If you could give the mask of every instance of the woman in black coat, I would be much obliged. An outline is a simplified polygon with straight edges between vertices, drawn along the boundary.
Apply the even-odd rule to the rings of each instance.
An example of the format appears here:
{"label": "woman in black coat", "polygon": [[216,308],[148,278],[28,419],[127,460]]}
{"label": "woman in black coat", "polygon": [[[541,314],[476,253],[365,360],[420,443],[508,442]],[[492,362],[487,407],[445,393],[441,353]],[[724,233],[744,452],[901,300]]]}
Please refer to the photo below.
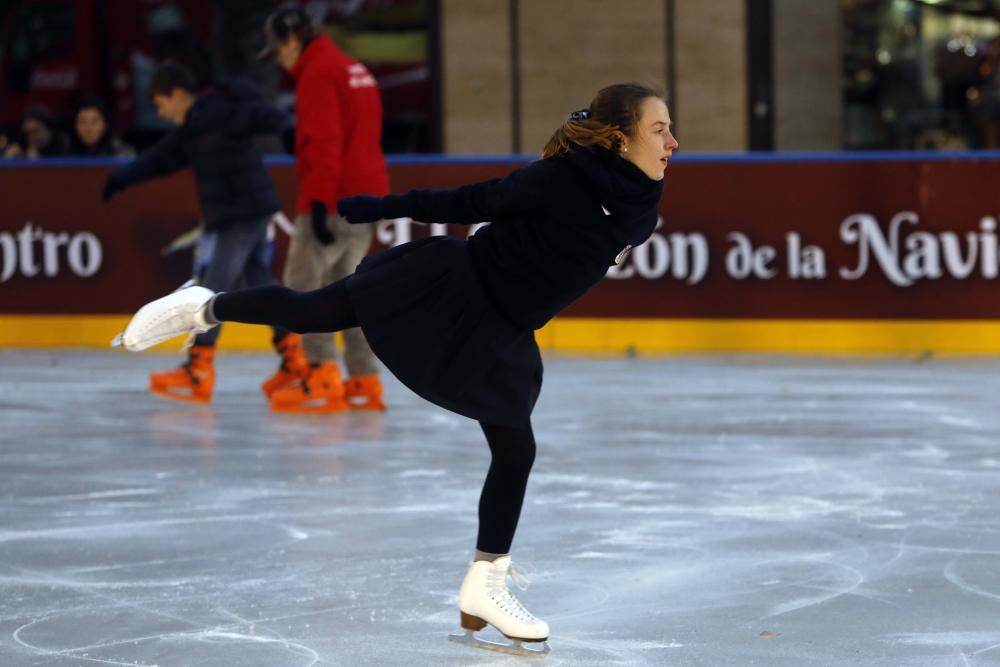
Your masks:
{"label": "woman in black coat", "polygon": [[550,139],[540,160],[503,178],[442,191],[422,190],[383,197],[359,196],[339,201],[338,212],[352,224],[406,216],[419,221],[460,224],[491,221],[468,240],[440,236],[408,243],[365,258],[353,275],[314,292],[297,292],[276,286],[214,294],[202,288],[190,288],[151,303],[138,312],[121,338],[128,349],[141,349],[184,332],[203,330],[223,321],[266,324],[304,333],[338,331],[360,325],[377,355],[402,382],[429,401],[479,421],[493,456],[480,498],[477,552],[460,591],[461,624],[470,632],[491,624],[512,640],[536,642],[547,640],[549,626],[526,611],[506,587],[511,546],[536,450],[530,417],[542,384],[542,363],[533,333],[599,281],[633,247],[647,240],[656,226],[664,172],[677,143],[671,133],[668,109],[656,92],[638,84],[617,84],[600,90],[589,108],[576,112]]}

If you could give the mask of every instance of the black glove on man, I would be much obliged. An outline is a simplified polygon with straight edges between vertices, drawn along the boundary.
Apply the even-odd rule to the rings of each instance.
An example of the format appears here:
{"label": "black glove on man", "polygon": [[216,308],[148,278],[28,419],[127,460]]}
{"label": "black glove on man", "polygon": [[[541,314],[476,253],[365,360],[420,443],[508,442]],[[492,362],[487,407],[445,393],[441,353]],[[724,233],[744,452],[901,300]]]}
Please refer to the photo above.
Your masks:
{"label": "black glove on man", "polygon": [[359,195],[341,199],[337,204],[337,210],[339,215],[347,220],[348,224],[358,224],[374,222],[385,218],[383,198],[369,195]]}
{"label": "black glove on man", "polygon": [[327,210],[324,202],[318,201],[313,201],[310,203],[311,209],[311,221],[313,233],[318,241],[323,245],[329,245],[335,242],[335,237],[333,232],[329,227],[327,223]]}

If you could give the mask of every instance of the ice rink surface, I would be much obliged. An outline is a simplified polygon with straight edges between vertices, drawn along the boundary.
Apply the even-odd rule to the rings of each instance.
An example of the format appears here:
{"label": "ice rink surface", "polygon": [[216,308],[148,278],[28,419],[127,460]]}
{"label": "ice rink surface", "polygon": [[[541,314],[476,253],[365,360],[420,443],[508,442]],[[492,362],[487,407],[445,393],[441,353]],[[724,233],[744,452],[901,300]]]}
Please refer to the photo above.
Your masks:
{"label": "ice rink surface", "polygon": [[458,625],[457,592],[474,544],[478,491],[489,460],[478,426],[426,403],[389,378],[389,413],[296,417],[270,415],[256,385],[275,367],[271,356],[226,354],[222,349],[215,404],[204,409],[154,398],[145,392],[146,374],[176,365],[178,355],[0,350],[0,664],[6,667],[119,665],[221,667],[537,665],[596,666],[1000,666],[1000,361],[872,361],[754,357],[648,360],[547,359],[545,387],[534,417],[539,451],[513,556],[535,571],[523,603],[552,626],[548,658],[511,658],[446,642]]}

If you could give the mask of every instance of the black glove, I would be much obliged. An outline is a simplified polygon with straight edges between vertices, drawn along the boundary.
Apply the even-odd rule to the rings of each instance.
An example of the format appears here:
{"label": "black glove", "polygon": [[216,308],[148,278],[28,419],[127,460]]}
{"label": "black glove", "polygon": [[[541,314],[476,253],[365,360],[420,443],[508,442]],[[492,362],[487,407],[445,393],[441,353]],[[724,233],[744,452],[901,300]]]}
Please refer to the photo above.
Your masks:
{"label": "black glove", "polygon": [[347,220],[348,224],[358,224],[374,222],[385,218],[384,203],[382,197],[362,195],[343,198],[337,204],[337,210],[339,215]]}
{"label": "black glove", "polygon": [[126,188],[125,186],[116,175],[113,171],[107,178],[101,193],[101,197],[104,202],[109,202],[116,193]]}
{"label": "black glove", "polygon": [[329,227],[327,223],[327,210],[324,202],[318,201],[314,201],[310,203],[311,209],[311,221],[313,232],[317,240],[323,245],[329,245],[335,242],[335,237],[333,232]]}

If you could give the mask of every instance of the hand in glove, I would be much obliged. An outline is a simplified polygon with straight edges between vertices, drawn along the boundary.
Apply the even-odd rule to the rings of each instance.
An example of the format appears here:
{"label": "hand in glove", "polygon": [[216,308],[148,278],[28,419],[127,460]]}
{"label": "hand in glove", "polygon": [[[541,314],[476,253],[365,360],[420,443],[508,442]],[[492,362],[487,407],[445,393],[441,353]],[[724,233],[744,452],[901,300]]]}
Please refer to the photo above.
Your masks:
{"label": "hand in glove", "polygon": [[311,223],[313,232],[317,240],[323,245],[329,245],[335,242],[335,237],[333,232],[329,227],[327,223],[327,210],[325,204],[319,201],[313,201],[311,204]]}
{"label": "hand in glove", "polygon": [[374,222],[385,218],[383,198],[379,197],[366,195],[359,195],[342,199],[337,204],[337,210],[340,216],[346,219],[349,224],[358,224]]}

